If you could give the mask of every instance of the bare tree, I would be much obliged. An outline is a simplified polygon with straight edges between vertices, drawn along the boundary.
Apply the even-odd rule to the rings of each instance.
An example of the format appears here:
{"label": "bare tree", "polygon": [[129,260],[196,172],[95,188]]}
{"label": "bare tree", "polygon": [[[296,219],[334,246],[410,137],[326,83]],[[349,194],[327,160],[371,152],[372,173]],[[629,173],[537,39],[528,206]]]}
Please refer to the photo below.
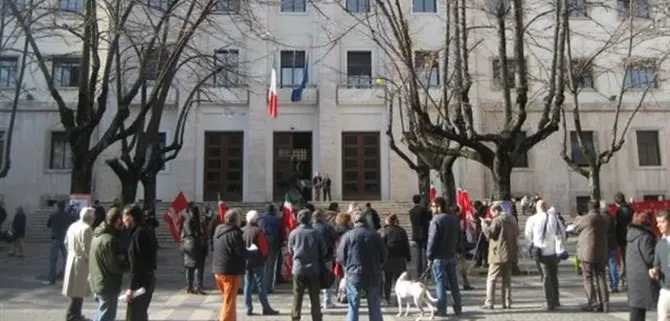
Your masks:
{"label": "bare tree", "polygon": [[[22,31],[29,43],[35,64],[46,81],[49,93],[56,105],[72,151],[71,193],[90,194],[94,162],[103,151],[116,142],[132,136],[141,131],[149,132],[149,137],[156,133],[167,96],[175,84],[178,73],[182,73],[205,57],[198,55],[192,41],[194,37],[219,30],[216,22],[211,19],[217,9],[218,0],[184,2],[175,0],[119,1],[105,1],[83,0],[83,8],[54,8],[53,2],[44,0],[43,4],[34,3],[33,8],[40,13],[40,19],[32,25],[21,23]],[[37,40],[45,35],[62,38],[75,49],[68,56],[79,64],[76,102],[72,103],[64,99],[62,88],[55,81],[49,63],[50,57],[45,55],[45,46]],[[149,139],[139,139],[132,144],[136,150],[144,151],[147,147]],[[10,5],[15,17],[22,17],[22,10],[15,5]],[[198,78],[187,87],[194,88],[202,78]],[[193,100],[192,94],[184,102],[190,104]],[[152,84],[148,84],[149,75],[155,78]],[[143,99],[138,99],[139,94],[144,94]],[[147,122],[147,114],[152,118]]]}
{"label": "bare tree", "polygon": [[[568,73],[566,79],[570,99],[562,112],[571,116],[571,120],[564,116],[562,145],[560,151],[561,157],[573,171],[588,179],[590,199],[601,200],[601,170],[624,145],[626,136],[634,118],[644,107],[649,105],[650,91],[658,87],[662,66],[666,63],[669,54],[664,46],[658,46],[659,40],[666,39],[667,16],[660,15],[649,17],[655,5],[646,1],[632,1],[627,8],[619,8],[618,14],[625,18],[613,26],[590,17],[586,11],[582,14],[588,21],[588,31],[571,30],[567,37],[566,61]],[[582,116],[594,112],[592,106],[584,106],[592,102],[593,96],[599,96],[601,104],[613,108],[609,111],[613,118],[601,121],[611,122],[611,133],[607,133],[610,141],[604,148],[597,148],[591,131],[584,127]],[[604,75],[609,79],[615,79],[616,94],[599,91],[594,80]],[[584,53],[583,45],[585,39],[600,43]],[[573,41],[579,44],[573,48]]]}
{"label": "bare tree", "polygon": [[[0,5],[0,51],[3,55],[10,54],[19,54],[20,58],[17,61],[17,74],[13,75],[8,79],[9,83],[2,85],[6,85],[13,89],[11,97],[6,97],[10,100],[9,123],[6,131],[0,133],[0,179],[7,177],[11,166],[11,152],[13,132],[19,105],[24,89],[23,83],[26,70],[28,63],[28,42],[24,39],[20,48],[16,48],[20,43],[20,32],[19,25],[11,14],[7,4],[10,1],[3,1]],[[25,23],[29,25],[32,16],[29,12],[21,18],[26,20]]]}

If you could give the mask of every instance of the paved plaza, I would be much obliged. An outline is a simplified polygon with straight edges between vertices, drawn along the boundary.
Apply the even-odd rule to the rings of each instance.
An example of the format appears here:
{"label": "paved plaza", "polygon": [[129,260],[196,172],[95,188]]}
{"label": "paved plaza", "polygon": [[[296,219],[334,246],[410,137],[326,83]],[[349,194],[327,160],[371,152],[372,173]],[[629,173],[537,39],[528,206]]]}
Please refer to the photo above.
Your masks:
{"label": "paved plaza", "polygon": [[[611,299],[612,314],[579,312],[579,306],[585,302],[580,279],[573,270],[569,261],[561,264],[560,278],[562,307],[558,310],[550,313],[542,310],[543,296],[538,275],[515,277],[513,284],[513,310],[503,310],[483,311],[479,309],[484,299],[484,281],[483,271],[472,270],[472,283],[476,290],[463,292],[464,313],[458,318],[451,316],[434,320],[476,320],[537,321],[568,320],[572,321],[585,320],[592,321],[627,320],[625,293],[614,294]],[[0,250],[0,321],[64,321],[68,299],[62,296],[60,282],[55,286],[46,286],[41,284],[41,276],[45,275],[47,268],[48,244],[26,244],[26,257],[22,259],[7,257],[7,249]],[[182,290],[184,285],[180,254],[174,249],[163,248],[159,252],[158,286],[150,310],[150,319],[156,321],[166,320],[179,321],[209,321],[216,320],[221,300],[217,290],[203,296],[188,295]],[[289,285],[282,285],[276,293],[270,295],[270,301],[274,308],[281,312],[281,316],[246,316],[242,296],[238,296],[238,321],[255,320],[290,320],[291,295]],[[346,313],[346,307],[341,305],[324,313],[324,321],[343,320]],[[397,307],[384,307],[384,320],[414,320],[416,315],[408,317],[396,317]],[[84,305],[84,316],[91,317],[95,308],[93,300],[88,298]],[[302,320],[310,320],[307,297],[305,297]],[[125,305],[119,304],[118,320],[123,320],[125,315]],[[210,289],[213,285],[212,278],[208,277],[205,282]],[[255,311],[260,312],[260,306],[255,296]],[[650,315],[648,320],[655,319],[654,315]],[[530,264],[524,261],[522,268]],[[368,320],[366,316],[360,320]]]}

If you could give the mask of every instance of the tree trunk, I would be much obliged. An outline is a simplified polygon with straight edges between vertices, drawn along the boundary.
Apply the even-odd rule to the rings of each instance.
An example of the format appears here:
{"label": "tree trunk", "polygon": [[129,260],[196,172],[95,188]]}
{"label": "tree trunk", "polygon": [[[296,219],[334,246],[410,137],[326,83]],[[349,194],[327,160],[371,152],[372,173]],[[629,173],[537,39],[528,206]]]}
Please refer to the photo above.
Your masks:
{"label": "tree trunk", "polygon": [[449,208],[457,206],[456,193],[456,186],[455,177],[453,173],[453,162],[448,163],[450,164],[445,164],[440,171],[440,175],[443,193],[446,201]]}
{"label": "tree trunk", "polygon": [[155,206],[157,190],[157,179],[156,174],[148,174],[142,179],[142,183],[144,188],[144,204],[150,206]]}
{"label": "tree trunk", "polygon": [[589,172],[589,186],[590,198],[593,200],[601,200],[600,168],[601,169],[599,165],[591,165]]}
{"label": "tree trunk", "polygon": [[492,200],[497,201],[510,201],[512,197],[511,186],[511,178],[512,166],[507,155],[505,153],[498,151],[494,157],[493,164],[491,169],[493,178],[493,189]]}
{"label": "tree trunk", "polygon": [[431,183],[430,178],[430,167],[426,166],[419,166],[416,172],[418,179],[418,184],[419,194],[423,196],[424,199],[427,203],[429,200]]}
{"label": "tree trunk", "polygon": [[72,153],[72,166],[70,188],[70,194],[81,194],[90,195],[92,191],[92,184],[93,170],[95,159],[98,155],[94,155],[89,150],[91,134],[88,131],[78,134],[79,136],[74,140],[70,139],[69,141]]}
{"label": "tree trunk", "polygon": [[134,177],[127,175],[126,177],[120,178],[122,185],[122,204],[126,205],[135,202],[137,195],[137,191],[139,183],[139,180]]}

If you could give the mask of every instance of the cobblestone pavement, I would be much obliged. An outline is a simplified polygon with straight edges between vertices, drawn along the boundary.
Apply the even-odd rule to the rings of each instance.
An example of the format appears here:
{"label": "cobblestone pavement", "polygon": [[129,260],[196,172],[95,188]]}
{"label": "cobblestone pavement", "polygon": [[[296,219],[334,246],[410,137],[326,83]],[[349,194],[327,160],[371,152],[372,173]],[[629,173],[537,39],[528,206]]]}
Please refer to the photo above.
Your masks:
{"label": "cobblestone pavement", "polygon": [[[473,270],[472,283],[477,289],[463,292],[464,313],[458,320],[524,321],[537,320],[549,321],[569,320],[573,321],[584,320],[595,321],[626,320],[625,303],[625,294],[614,294],[611,299],[612,313],[608,314],[585,313],[579,312],[579,306],[585,302],[580,279],[572,269],[571,264],[566,262],[561,265],[561,300],[563,306],[557,311],[549,313],[542,310],[543,297],[539,279],[536,275],[515,277],[513,284],[514,310],[504,310],[483,311],[478,308],[484,300],[484,277],[485,271]],[[68,299],[62,296],[60,282],[55,286],[43,286],[40,275],[46,274],[47,260],[47,244],[26,244],[26,257],[21,259],[6,257],[6,250],[0,250],[0,321],[41,321],[64,320]],[[181,271],[181,257],[176,250],[162,249],[159,253],[158,287],[150,309],[150,319],[156,321],[164,320],[181,321],[208,321],[215,320],[222,299],[216,290],[205,296],[186,295],[183,291],[183,277]],[[270,298],[271,304],[283,314],[279,316],[246,316],[242,296],[238,296],[238,320],[288,320],[292,300],[289,287],[283,284]],[[325,312],[324,321],[343,320],[346,313],[346,306],[339,306]],[[384,307],[384,320],[414,320],[416,315],[409,317],[396,317],[397,307]],[[84,315],[91,317],[95,307],[92,299],[87,299],[84,306]],[[303,320],[310,320],[307,297],[305,300],[303,311]],[[119,304],[119,320],[125,315],[125,305]],[[254,298],[256,311],[260,310],[257,299]],[[456,320],[452,316],[435,320]],[[210,278],[207,285],[213,286]],[[362,316],[360,320],[368,320]]]}

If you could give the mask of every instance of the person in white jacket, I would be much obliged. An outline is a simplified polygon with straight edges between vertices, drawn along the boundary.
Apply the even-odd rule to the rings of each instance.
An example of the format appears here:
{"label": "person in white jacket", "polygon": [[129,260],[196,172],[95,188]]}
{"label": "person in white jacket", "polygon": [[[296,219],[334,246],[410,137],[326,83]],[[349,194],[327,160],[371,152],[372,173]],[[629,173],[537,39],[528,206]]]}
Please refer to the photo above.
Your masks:
{"label": "person in white jacket", "polygon": [[551,311],[560,305],[559,295],[558,270],[558,260],[556,248],[559,244],[565,232],[565,228],[553,211],[547,211],[547,203],[543,200],[539,200],[536,204],[536,208],[537,212],[527,220],[525,228],[525,238],[527,247],[537,264],[541,275],[545,297],[545,309]]}
{"label": "person in white jacket", "polygon": [[83,320],[82,311],[83,298],[88,295],[89,285],[88,281],[89,269],[89,255],[93,232],[91,227],[95,218],[95,209],[91,207],[83,207],[79,213],[79,220],[69,226],[66,234],[64,243],[67,249],[67,256],[65,268],[62,294],[67,297],[71,298],[66,317],[66,321],[79,321]]}

